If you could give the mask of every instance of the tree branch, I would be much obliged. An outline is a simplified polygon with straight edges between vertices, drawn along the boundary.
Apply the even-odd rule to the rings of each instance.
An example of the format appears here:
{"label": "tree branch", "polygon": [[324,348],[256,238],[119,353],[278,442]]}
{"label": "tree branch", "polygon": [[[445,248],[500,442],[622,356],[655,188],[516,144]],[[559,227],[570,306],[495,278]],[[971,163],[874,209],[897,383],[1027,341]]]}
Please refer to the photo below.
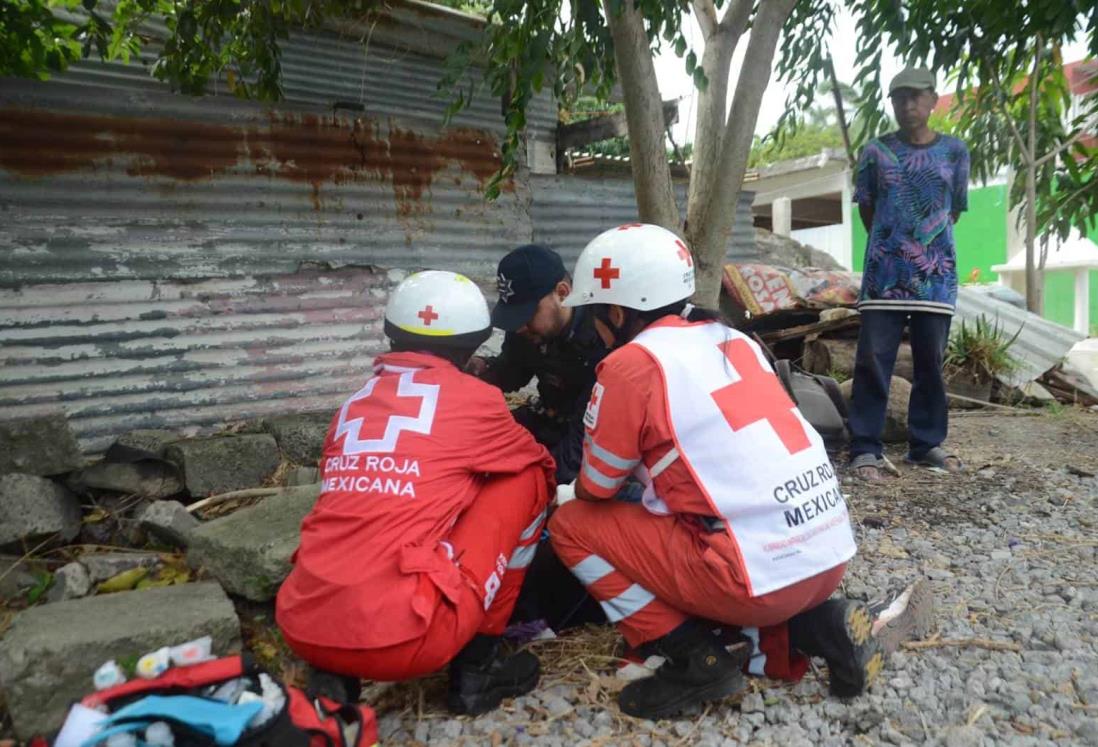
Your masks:
{"label": "tree branch", "polygon": [[693,164],[687,203],[687,226],[704,222],[709,203],[708,197],[719,174],[720,150],[728,109],[727,104],[730,69],[733,55],[750,19],[752,0],[733,0],[720,23],[715,25],[713,33],[706,36],[701,65],[708,81],[707,87],[698,93],[698,107],[694,138]]}
{"label": "tree branch", "polygon": [[1007,122],[1021,154],[1024,164],[1028,165],[1030,160],[1025,141],[1012,116],[1005,103],[1006,93],[996,71],[992,66],[985,63],[984,67],[990,73],[993,85],[998,95],[995,98],[996,107],[1000,109],[1000,113]]}
{"label": "tree branch", "polygon": [[739,36],[746,30],[753,4],[752,0],[733,0],[733,1],[719,25],[722,30],[730,32],[734,34],[738,40]]}
{"label": "tree branch", "polygon": [[693,0],[692,5],[702,31],[703,37],[707,39],[715,33],[719,24],[715,6],[713,0]]}
{"label": "tree branch", "polygon": [[624,0],[620,13],[615,14],[612,8],[613,0],[603,0],[604,11],[613,41],[615,59],[622,88],[628,125],[631,163],[639,217],[641,221],[656,224],[677,232],[681,231],[679,211],[674,194],[664,137],[664,122],[661,99],[650,46],[642,15],[632,0]]}
{"label": "tree branch", "polygon": [[[714,309],[718,302],[722,264],[734,218],[762,98],[769,82],[776,47],[780,33],[797,0],[760,0],[743,63],[737,83],[731,111],[719,135],[712,188],[699,194],[694,188],[702,161],[696,152],[691,187],[692,202],[688,207],[688,239],[692,242],[698,271],[695,303]],[[696,139],[695,149],[701,144]]]}
{"label": "tree branch", "polygon": [[1083,124],[1077,132],[1069,139],[1051,151],[1036,160],[1035,167],[1039,168],[1050,160],[1056,158],[1059,154],[1068,149],[1083,137],[1089,134],[1089,130],[1093,127],[1098,127],[1098,116]]}

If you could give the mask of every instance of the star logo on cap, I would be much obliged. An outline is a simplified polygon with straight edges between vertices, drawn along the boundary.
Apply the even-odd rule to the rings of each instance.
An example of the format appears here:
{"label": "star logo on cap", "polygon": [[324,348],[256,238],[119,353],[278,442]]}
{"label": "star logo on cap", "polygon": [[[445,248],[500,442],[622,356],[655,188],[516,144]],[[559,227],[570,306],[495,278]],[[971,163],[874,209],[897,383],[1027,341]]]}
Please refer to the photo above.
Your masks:
{"label": "star logo on cap", "polygon": [[497,288],[500,301],[507,304],[514,293],[512,286],[512,281],[500,273],[497,280]]}

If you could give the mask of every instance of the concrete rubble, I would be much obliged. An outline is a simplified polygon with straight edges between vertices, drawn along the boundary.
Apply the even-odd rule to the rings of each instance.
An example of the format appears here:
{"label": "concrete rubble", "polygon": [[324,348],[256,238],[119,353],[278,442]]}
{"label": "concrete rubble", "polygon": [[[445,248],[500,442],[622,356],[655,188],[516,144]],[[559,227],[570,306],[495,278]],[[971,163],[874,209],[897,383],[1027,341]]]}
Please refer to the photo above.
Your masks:
{"label": "concrete rubble", "polygon": [[189,534],[200,525],[199,521],[189,512],[183,504],[176,501],[157,501],[148,505],[137,517],[139,525],[160,541],[179,547],[187,547]]}
{"label": "concrete rubble", "polygon": [[55,534],[66,540],[72,540],[80,531],[81,517],[79,504],[75,496],[63,487],[43,477],[18,473],[0,474],[0,546],[13,545],[22,542],[36,542]]}
{"label": "concrete rubble", "polygon": [[319,493],[319,484],[286,489],[263,499],[256,505],[238,510],[231,514],[205,523],[190,533],[187,560],[192,567],[204,569],[220,582],[227,591],[254,601],[265,601],[273,598],[279,585],[291,569],[290,558],[298,543],[301,522],[315,503]]}
{"label": "concrete rubble", "polygon": [[167,446],[164,453],[166,458],[178,466],[182,472],[185,486],[192,497],[199,497],[262,485],[277,469],[281,461],[280,453],[274,437],[268,434],[238,434],[179,440]]}
{"label": "concrete rubble", "polygon": [[41,417],[4,420],[0,420],[0,444],[5,445],[0,451],[0,474],[15,472],[40,476],[45,476],[61,474],[81,467],[84,460],[72,430],[63,414],[53,414]]}
{"label": "concrete rubble", "polygon": [[332,411],[327,410],[319,412],[314,412],[275,416],[264,419],[261,425],[262,429],[273,436],[285,460],[298,465],[315,466],[320,457],[324,441],[332,419]]}
{"label": "concrete rubble", "polygon": [[212,637],[217,656],[240,650],[240,627],[231,601],[216,583],[206,582],[100,596],[32,607],[17,614],[0,644],[0,679],[18,738],[26,739],[59,727],[71,703],[91,691],[93,672],[107,660],[142,655],[163,646],[174,645],[208,635]]}

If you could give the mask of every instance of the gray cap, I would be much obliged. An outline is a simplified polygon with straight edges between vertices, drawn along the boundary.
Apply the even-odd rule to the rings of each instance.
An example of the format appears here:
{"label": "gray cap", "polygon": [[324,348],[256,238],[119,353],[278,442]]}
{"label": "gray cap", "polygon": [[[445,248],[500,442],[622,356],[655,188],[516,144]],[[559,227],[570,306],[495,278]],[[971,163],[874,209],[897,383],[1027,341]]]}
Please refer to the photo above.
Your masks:
{"label": "gray cap", "polygon": [[907,88],[921,90],[934,90],[936,85],[935,75],[925,67],[906,67],[893,78],[889,86],[889,96],[893,95],[897,90]]}

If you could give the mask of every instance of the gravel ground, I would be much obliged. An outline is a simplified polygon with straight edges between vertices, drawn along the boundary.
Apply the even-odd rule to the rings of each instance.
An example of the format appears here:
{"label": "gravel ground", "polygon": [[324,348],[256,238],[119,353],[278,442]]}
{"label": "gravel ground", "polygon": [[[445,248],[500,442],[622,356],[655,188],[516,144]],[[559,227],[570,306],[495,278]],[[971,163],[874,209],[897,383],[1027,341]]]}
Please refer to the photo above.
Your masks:
{"label": "gravel ground", "polygon": [[[478,719],[449,719],[441,705],[442,678],[373,688],[369,695],[378,708],[382,744],[553,745],[733,745],[943,744],[952,747],[988,745],[1098,744],[1098,477],[1098,414],[1068,411],[1034,416],[967,413],[953,419],[950,443],[970,468],[966,475],[953,478],[901,467],[902,475],[878,487],[846,482],[861,548],[845,580],[846,595],[867,599],[920,578],[928,578],[937,597],[936,630],[926,641],[896,653],[869,694],[846,704],[826,697],[825,673],[814,670],[796,687],[755,679],[744,694],[679,720],[654,723],[624,717],[613,702],[620,683],[610,674],[617,636],[609,629],[593,630],[534,645],[547,671],[538,690]],[[889,453],[899,465],[902,449]]]}

